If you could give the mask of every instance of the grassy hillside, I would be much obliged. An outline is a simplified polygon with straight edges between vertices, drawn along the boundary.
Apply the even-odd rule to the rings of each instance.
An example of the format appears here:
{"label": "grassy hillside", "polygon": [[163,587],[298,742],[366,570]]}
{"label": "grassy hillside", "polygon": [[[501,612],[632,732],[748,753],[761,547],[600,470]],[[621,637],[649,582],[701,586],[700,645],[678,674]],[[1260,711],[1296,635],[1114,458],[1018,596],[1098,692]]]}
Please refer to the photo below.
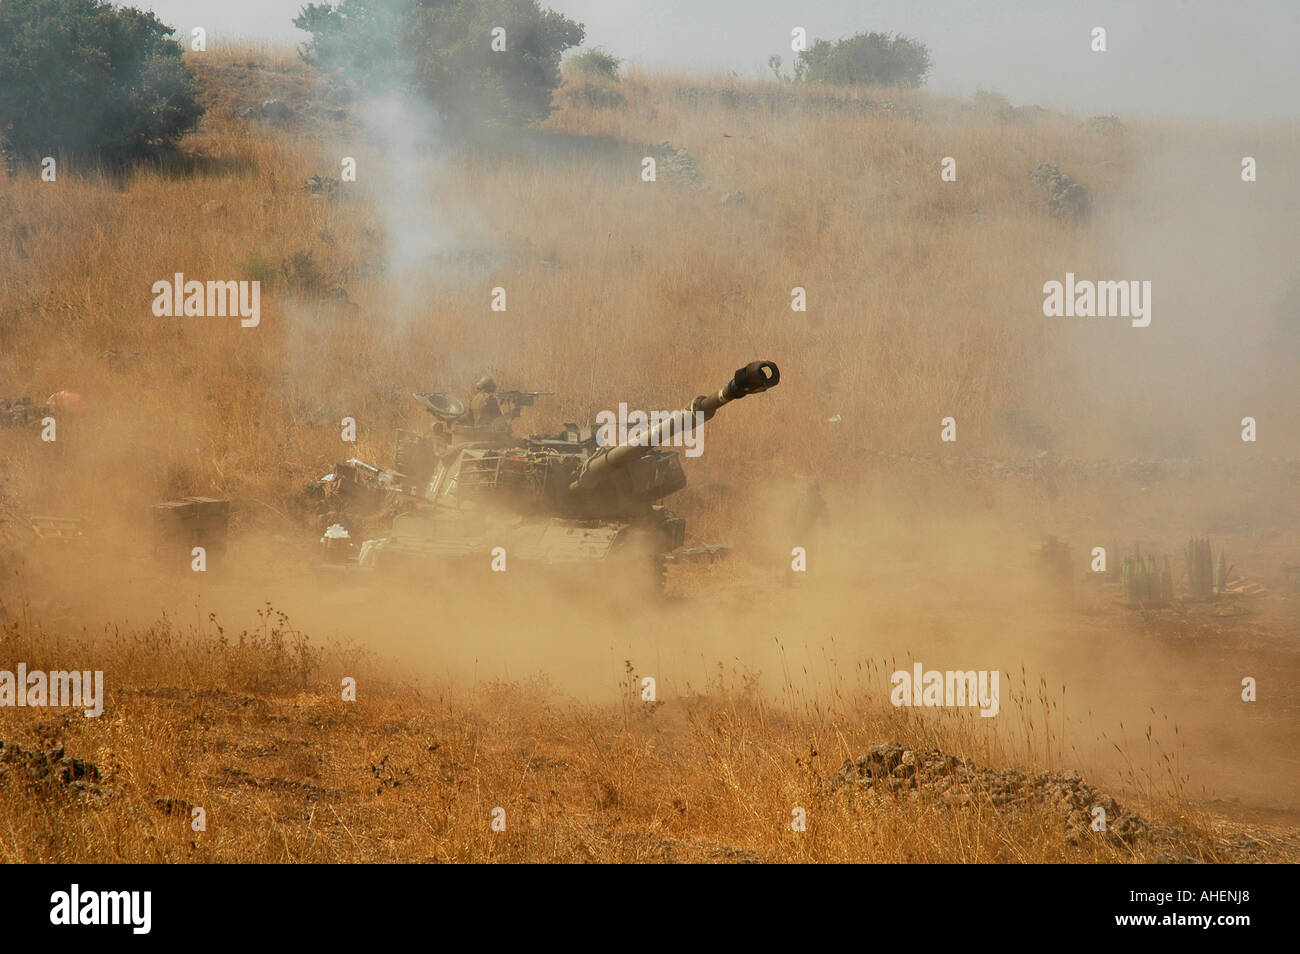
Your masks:
{"label": "grassy hillside", "polygon": [[[1078,361],[1061,343],[1077,332],[1042,318],[1042,282],[1104,266],[1107,205],[1134,173],[1137,155],[1160,148],[1160,132],[1089,125],[1078,118],[1009,108],[991,96],[970,104],[913,93],[817,89],[633,75],[616,86],[617,106],[579,80],[556,96],[560,107],[541,130],[416,154],[380,139],[368,105],[332,99],[290,55],[238,49],[193,56],[210,110],[175,168],[137,171],[121,182],[66,162],[55,184],[24,171],[0,181],[1,380],[7,397],[69,389],[86,394],[89,411],[66,422],[60,467],[51,473],[20,436],[4,432],[9,487],[38,508],[58,501],[104,517],[181,490],[258,496],[285,510],[301,482],[339,455],[337,421],[346,414],[360,421],[359,456],[386,461],[394,427],[421,419],[408,392],[437,386],[460,391],[485,370],[509,385],[559,392],[526,423],[538,429],[614,406],[672,407],[720,383],[739,362],[771,356],[787,373],[781,392],[729,414],[709,431],[709,452],[692,467],[695,489],[724,481],[736,491],[738,467],[852,477],[855,448],[936,452],[940,417],[960,415],[959,454],[1039,452],[1046,432],[1067,450],[1129,452],[1136,446],[1097,447],[1098,427],[1078,401],[1090,392],[1132,400],[1131,392]],[[263,279],[261,327],[242,329],[233,320],[153,317],[151,284],[179,272],[198,280]],[[1086,222],[1062,221],[1028,173],[1050,161],[1091,189],[1095,214]],[[663,163],[658,183],[640,182],[641,160],[665,140],[695,158],[697,187]],[[358,159],[358,180],[324,196],[302,190],[308,175],[339,177],[342,156]],[[295,112],[286,121],[260,119],[262,101],[280,97]],[[1105,333],[1131,351],[1138,333],[1110,324]],[[940,182],[942,157],[958,158],[958,182]],[[490,289],[507,288],[508,312],[490,311]],[[807,289],[808,312],[791,311],[793,287]],[[1129,435],[1116,426],[1100,432],[1113,446]]]}

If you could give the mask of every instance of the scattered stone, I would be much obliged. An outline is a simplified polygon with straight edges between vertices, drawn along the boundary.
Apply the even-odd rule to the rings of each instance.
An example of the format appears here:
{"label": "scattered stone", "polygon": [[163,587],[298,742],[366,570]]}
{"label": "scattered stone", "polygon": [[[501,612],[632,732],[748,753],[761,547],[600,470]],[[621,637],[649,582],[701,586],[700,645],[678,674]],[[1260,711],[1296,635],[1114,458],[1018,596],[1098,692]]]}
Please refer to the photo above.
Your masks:
{"label": "scattered stone", "polygon": [[604,109],[618,108],[626,104],[626,97],[618,90],[611,87],[592,84],[585,84],[576,89],[576,95],[587,105],[593,108]]}
{"label": "scattered stone", "polygon": [[1249,853],[1256,853],[1262,851],[1265,846],[1259,841],[1244,834],[1236,837],[1228,843],[1230,847],[1238,851]]}
{"label": "scattered stone", "polygon": [[182,815],[189,817],[194,806],[189,802],[185,800],[177,798],[160,798],[155,800],[155,807],[164,814],[170,815],[175,814]]}
{"label": "scattered stone", "polygon": [[658,154],[658,169],[667,179],[682,181],[695,191],[705,188],[703,178],[693,157],[683,149],[675,147],[669,142],[665,141],[658,144],[655,148]]}
{"label": "scattered stone", "polygon": [[1081,123],[1079,128],[1090,133],[1108,135],[1122,133],[1125,128],[1122,122],[1114,115],[1097,115],[1089,118]]}
{"label": "scattered stone", "polygon": [[260,114],[262,118],[279,122],[289,120],[294,114],[292,107],[282,99],[271,99],[263,102],[260,108]]}
{"label": "scattered stone", "polygon": [[1019,124],[1034,124],[1048,112],[1036,104],[1032,104],[1018,107],[1009,105],[1001,111],[1000,116],[1004,122]]}
{"label": "scattered stone", "polygon": [[127,349],[106,349],[101,355],[113,370],[121,370],[135,364],[140,357],[140,352]]}
{"label": "scattered stone", "polygon": [[331,800],[339,800],[356,797],[355,793],[322,787],[314,784],[276,777],[261,777],[230,766],[223,766],[218,777],[209,777],[205,780],[222,788],[247,787],[302,798],[307,801],[314,801],[323,798]]}
{"label": "scattered stone", "polygon": [[355,92],[351,87],[339,84],[340,85],[330,85],[325,91],[322,98],[327,102],[344,105],[347,105],[355,102],[357,97]]}
{"label": "scattered stone", "polygon": [[749,90],[692,86],[676,88],[675,97],[693,107],[710,106],[750,113],[784,114],[797,110],[810,112],[871,114],[882,113],[918,121],[923,118],[923,110],[921,106],[903,107],[891,102],[878,102],[863,96],[843,96],[829,92],[821,92],[811,89],[795,91],[791,89]]}
{"label": "scattered stone", "polygon": [[52,414],[52,409],[46,404],[35,404],[32,398],[26,396],[13,400],[0,399],[0,426],[9,427],[22,427],[39,426],[42,420]]}
{"label": "scattered stone", "polygon": [[1125,810],[1112,797],[1089,786],[1077,772],[1028,774],[1012,769],[995,769],[979,766],[967,758],[951,755],[936,749],[914,750],[893,741],[875,745],[855,760],[848,758],[828,782],[831,790],[847,788],[899,795],[912,794],[958,808],[983,803],[1013,811],[1039,806],[1054,810],[1061,816],[1067,844],[1080,844],[1086,837],[1103,835],[1091,829],[1093,809],[1099,806],[1106,811],[1106,838],[1129,846],[1144,836],[1150,826],[1143,818]]}
{"label": "scattered stone", "polygon": [[18,744],[7,744],[0,740],[0,785],[12,779],[45,790],[57,790],[84,797],[98,803],[106,799],[106,793],[96,784],[101,778],[100,770],[93,762],[69,756],[62,745],[48,749],[26,748]]}
{"label": "scattered stone", "polygon": [[335,194],[341,185],[340,180],[319,175],[314,175],[304,180],[303,190],[311,194]]}
{"label": "scattered stone", "polygon": [[700,840],[691,841],[634,831],[615,831],[607,826],[592,824],[582,829],[580,845],[592,860],[608,858],[612,854],[627,860],[649,861],[670,864],[751,864],[762,863],[764,859],[750,849]]}
{"label": "scattered stone", "polygon": [[218,200],[207,200],[199,206],[199,211],[204,215],[223,214],[229,210],[225,203]]}

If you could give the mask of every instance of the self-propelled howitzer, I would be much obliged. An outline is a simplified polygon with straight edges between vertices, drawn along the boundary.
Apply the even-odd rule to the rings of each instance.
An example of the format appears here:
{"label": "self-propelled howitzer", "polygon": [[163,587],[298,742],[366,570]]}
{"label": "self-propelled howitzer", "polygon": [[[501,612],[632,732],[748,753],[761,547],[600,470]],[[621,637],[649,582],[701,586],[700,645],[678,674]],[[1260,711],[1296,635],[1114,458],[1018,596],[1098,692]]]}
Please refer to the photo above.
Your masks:
{"label": "self-propelled howitzer", "polygon": [[551,565],[626,562],[656,567],[662,582],[664,568],[685,542],[685,519],[669,511],[660,501],[686,486],[679,453],[672,449],[725,404],[776,387],[781,376],[775,363],[761,360],[743,367],[715,394],[699,396],[678,412],[655,415],[651,423],[633,429],[621,444],[603,446],[600,429],[567,424],[557,436],[517,438],[507,429],[442,428],[414,454],[406,434],[406,460],[423,460],[420,466],[402,466],[400,456],[396,482],[409,489],[386,537],[366,541],[361,548],[360,563],[373,566],[462,564],[486,570],[500,547],[510,565],[540,563]]}

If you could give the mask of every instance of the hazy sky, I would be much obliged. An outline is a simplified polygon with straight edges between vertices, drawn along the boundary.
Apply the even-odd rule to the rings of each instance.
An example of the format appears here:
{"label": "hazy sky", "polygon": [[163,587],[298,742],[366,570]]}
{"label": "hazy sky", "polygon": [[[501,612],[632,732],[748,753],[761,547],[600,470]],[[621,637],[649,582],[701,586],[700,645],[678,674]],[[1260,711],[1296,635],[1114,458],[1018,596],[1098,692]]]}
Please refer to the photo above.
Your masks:
{"label": "hazy sky", "polygon": [[[1300,0],[861,0],[541,0],[547,6],[586,24],[587,46],[601,46],[631,62],[649,67],[671,67],[699,73],[733,70],[748,78],[760,74],[770,54],[779,53],[789,68],[791,28],[801,25],[812,38],[835,39],[866,30],[904,33],[927,43],[935,61],[929,89],[965,95],[980,87],[1000,91],[1016,103],[1092,112],[1258,119],[1300,119]],[[290,24],[304,0],[137,0],[135,5],[152,10],[177,29],[205,26],[211,39],[232,35],[297,43],[305,37]],[[1107,29],[1108,53],[1092,53],[1089,34],[1097,25]]]}

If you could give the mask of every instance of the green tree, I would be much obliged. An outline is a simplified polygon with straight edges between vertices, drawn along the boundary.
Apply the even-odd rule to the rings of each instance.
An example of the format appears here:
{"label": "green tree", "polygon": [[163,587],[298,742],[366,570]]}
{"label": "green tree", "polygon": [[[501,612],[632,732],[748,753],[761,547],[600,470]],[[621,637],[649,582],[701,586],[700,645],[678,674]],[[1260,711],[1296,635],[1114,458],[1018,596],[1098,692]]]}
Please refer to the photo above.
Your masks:
{"label": "green tree", "polygon": [[203,112],[197,100],[197,82],[182,58],[182,45],[168,37],[174,32],[153,14],[129,7],[117,9],[103,0],[0,0],[0,141],[9,155],[22,160],[63,152],[75,156],[90,156],[110,165],[160,156],[173,150],[178,139],[196,126]]}
{"label": "green tree", "polygon": [[[338,4],[308,4],[293,22],[312,37],[300,51],[303,58],[323,72],[364,91],[381,92],[400,90],[419,94],[438,109],[445,119],[460,124],[491,123],[522,124],[543,118],[551,112],[551,94],[561,83],[560,59],[564,51],[583,42],[584,27],[557,13],[540,8],[538,0],[343,0]],[[492,50],[493,30],[504,29],[504,51]]]}
{"label": "green tree", "polygon": [[799,53],[795,63],[795,77],[806,82],[840,85],[869,85],[919,87],[923,85],[932,66],[930,51],[924,44],[901,35],[871,32],[859,34],[834,42],[819,39],[808,49]]}
{"label": "green tree", "polygon": [[599,48],[594,48],[572,56],[566,63],[567,68],[580,75],[590,78],[602,80],[618,81],[622,60]]}

